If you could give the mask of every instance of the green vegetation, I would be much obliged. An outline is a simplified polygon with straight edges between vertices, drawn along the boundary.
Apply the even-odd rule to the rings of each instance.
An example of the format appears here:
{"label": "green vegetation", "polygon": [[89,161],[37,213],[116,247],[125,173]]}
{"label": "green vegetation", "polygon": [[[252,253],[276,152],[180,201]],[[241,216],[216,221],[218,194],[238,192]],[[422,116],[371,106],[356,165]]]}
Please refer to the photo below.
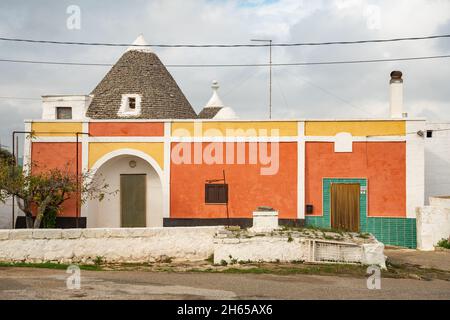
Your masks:
{"label": "green vegetation", "polygon": [[98,266],[103,264],[103,257],[101,256],[97,256],[94,261],[94,263],[97,267]]}
{"label": "green vegetation", "polygon": [[214,262],[214,254],[211,254],[205,261],[211,264],[215,263]]}
{"label": "green vegetation", "polygon": [[[42,263],[27,263],[23,262],[19,263],[10,263],[0,262],[0,267],[19,267],[38,268],[51,269],[66,270],[69,266],[69,264],[63,264],[46,262]],[[97,265],[96,265],[77,265],[81,270],[98,271],[104,270],[101,266]]]}
{"label": "green vegetation", "polygon": [[24,212],[27,228],[39,228],[42,226],[48,228],[54,228],[56,225],[56,216],[61,210],[62,204],[74,194],[80,193],[81,198],[79,203],[83,203],[87,200],[98,199],[101,201],[107,193],[108,185],[94,179],[89,179],[92,175],[88,172],[80,174],[73,174],[67,169],[69,166],[64,169],[51,169],[39,166],[37,163],[31,163],[29,169],[33,168],[33,174],[28,174],[28,170],[16,165],[14,157],[7,151],[0,148],[0,203],[3,203],[12,196],[16,196],[18,208]]}
{"label": "green vegetation", "polygon": [[438,247],[447,248],[445,249],[450,249],[450,243],[449,239],[441,239],[437,244]]}
{"label": "green vegetation", "polygon": [[370,237],[370,233],[361,233],[361,231],[358,235],[360,238],[367,239]]}

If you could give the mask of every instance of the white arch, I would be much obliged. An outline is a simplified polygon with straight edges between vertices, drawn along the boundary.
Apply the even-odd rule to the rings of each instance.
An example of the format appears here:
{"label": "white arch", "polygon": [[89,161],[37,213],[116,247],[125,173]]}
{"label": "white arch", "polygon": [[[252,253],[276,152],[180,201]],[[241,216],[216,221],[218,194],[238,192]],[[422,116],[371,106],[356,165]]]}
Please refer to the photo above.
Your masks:
{"label": "white arch", "polygon": [[94,176],[98,169],[104,164],[108,161],[116,157],[121,156],[135,156],[143,159],[147,161],[153,168],[157,173],[160,179],[162,186],[164,182],[164,174],[161,168],[156,160],[152,157],[146,153],[139,150],[127,148],[123,148],[119,149],[113,151],[106,154],[96,161],[90,169],[91,173],[92,173],[91,177]]}
{"label": "white arch", "polygon": [[[90,173],[86,179],[88,183],[97,176],[98,171],[110,160],[115,159],[119,157],[134,156],[141,159],[149,164],[152,169],[156,172],[159,182],[159,190],[161,190],[162,196],[164,200],[168,193],[166,189],[166,185],[164,177],[164,173],[157,161],[152,157],[146,153],[142,151],[134,149],[128,148],[122,148],[110,152],[104,155],[94,163],[90,169]],[[168,209],[164,201],[162,201],[160,209],[161,217],[166,216]],[[89,208],[89,202],[85,202],[82,207],[82,216],[88,216]],[[147,212],[147,220],[148,218],[148,210]],[[161,224],[162,227],[162,221]]]}

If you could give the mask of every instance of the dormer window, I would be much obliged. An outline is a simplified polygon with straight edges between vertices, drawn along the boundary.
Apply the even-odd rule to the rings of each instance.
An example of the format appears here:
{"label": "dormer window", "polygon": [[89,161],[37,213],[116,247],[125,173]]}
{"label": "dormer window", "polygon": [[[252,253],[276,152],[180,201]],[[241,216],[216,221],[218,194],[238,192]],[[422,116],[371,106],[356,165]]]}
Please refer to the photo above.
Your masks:
{"label": "dormer window", "polygon": [[138,94],[123,94],[122,96],[120,110],[119,108],[118,115],[121,116],[126,117],[139,116],[141,112],[141,96]]}
{"label": "dormer window", "polygon": [[132,97],[129,97],[128,100],[128,108],[134,110],[136,107],[136,98]]}

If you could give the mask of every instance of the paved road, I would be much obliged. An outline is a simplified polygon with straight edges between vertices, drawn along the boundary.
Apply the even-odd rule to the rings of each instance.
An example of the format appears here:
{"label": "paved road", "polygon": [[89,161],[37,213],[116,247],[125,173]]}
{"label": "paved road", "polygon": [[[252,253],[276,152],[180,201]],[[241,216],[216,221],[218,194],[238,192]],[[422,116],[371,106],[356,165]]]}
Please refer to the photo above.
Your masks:
{"label": "paved road", "polygon": [[409,279],[382,279],[381,290],[367,290],[366,279],[330,276],[300,275],[285,276],[262,274],[173,273],[136,271],[81,271],[81,290],[69,290],[66,286],[66,280],[69,275],[63,270],[20,268],[0,268],[0,299],[416,299],[450,299],[450,282],[441,280],[428,281]]}
{"label": "paved road", "polygon": [[425,268],[433,268],[441,270],[450,271],[450,252],[428,251],[423,251],[408,249],[385,249],[384,254],[389,257],[392,262],[399,264],[408,264],[419,265]]}

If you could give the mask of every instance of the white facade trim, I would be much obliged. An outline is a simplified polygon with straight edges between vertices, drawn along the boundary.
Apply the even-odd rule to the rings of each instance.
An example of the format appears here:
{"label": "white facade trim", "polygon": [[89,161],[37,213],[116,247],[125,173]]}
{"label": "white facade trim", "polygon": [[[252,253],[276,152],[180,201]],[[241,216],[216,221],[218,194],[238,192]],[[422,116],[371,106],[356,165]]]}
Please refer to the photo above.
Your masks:
{"label": "white facade trim", "polygon": [[[352,141],[355,142],[402,142],[406,141],[406,136],[352,136]],[[336,140],[336,136],[305,136],[305,140],[308,142],[335,142]]]}
{"label": "white facade trim", "polygon": [[[406,142],[406,218],[416,218],[416,208],[424,205],[425,180],[424,182],[425,168],[424,138],[416,134],[408,134]],[[406,132],[412,132],[425,131],[425,122],[414,122],[406,121]]]}
{"label": "white facade trim", "polygon": [[195,142],[193,143],[200,142],[231,142],[229,143],[236,142],[297,142],[299,137],[293,136],[283,137],[275,136],[247,137],[241,136],[231,137],[216,136],[218,137],[171,137],[171,142]]}
{"label": "white facade trim", "polygon": [[[32,148],[31,141],[31,137],[29,137],[29,134],[25,133],[24,139],[23,152],[23,163],[24,173],[28,173],[30,169],[31,159],[31,151],[32,153],[31,146]],[[24,130],[24,131],[29,132],[31,132],[31,123],[25,123]]]}
{"label": "white facade trim", "polygon": [[352,133],[344,132],[340,132],[335,135],[334,148],[334,152],[337,153],[351,153],[353,150],[353,138],[351,134]]}
{"label": "white facade trim", "polygon": [[166,138],[162,137],[144,137],[140,136],[136,137],[125,136],[121,137],[116,136],[102,137],[94,137],[90,136],[89,139],[90,142],[164,142]]}
{"label": "white facade trim", "polygon": [[305,219],[305,175],[306,171],[305,164],[305,147],[304,126],[305,122],[298,122],[298,130],[297,153],[297,219]]}
{"label": "white facade trim", "polygon": [[[80,134],[79,136],[79,140],[81,143],[81,174],[86,173],[89,169],[88,163],[89,159],[89,146],[88,135],[86,134]],[[83,202],[85,203],[81,203],[80,210],[80,216],[82,217],[86,217],[88,213],[88,201]],[[82,132],[84,133],[88,133],[89,131],[89,123],[85,121],[82,125]]]}
{"label": "white facade trim", "polygon": [[171,131],[171,123],[167,121],[164,125],[164,173],[163,196],[163,218],[170,218],[170,196],[171,188],[170,183],[171,173],[170,168],[171,170],[171,137],[170,139]]}

